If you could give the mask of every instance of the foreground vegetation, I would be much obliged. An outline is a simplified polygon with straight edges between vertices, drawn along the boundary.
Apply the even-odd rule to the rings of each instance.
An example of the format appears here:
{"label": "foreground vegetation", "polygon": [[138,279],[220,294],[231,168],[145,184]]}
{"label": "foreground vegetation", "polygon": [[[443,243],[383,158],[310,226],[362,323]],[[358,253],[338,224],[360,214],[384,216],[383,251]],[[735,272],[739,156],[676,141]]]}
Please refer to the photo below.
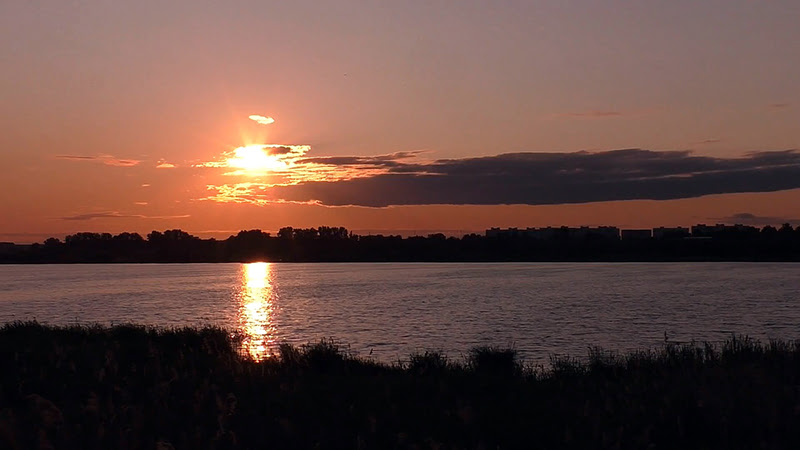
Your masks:
{"label": "foreground vegetation", "polygon": [[513,349],[478,348],[456,362],[438,353],[417,354],[390,366],[354,356],[330,341],[296,348],[284,344],[276,357],[258,363],[241,356],[239,342],[224,330],[214,328],[161,330],[137,326],[52,328],[34,323],[13,323],[0,328],[0,448],[162,449],[231,448],[692,448],[799,448],[800,432],[800,342],[771,342],[765,345],[746,338],[733,338],[720,346],[665,344],[662,348],[619,356],[593,349],[586,360],[552,359],[549,369],[522,366]]}

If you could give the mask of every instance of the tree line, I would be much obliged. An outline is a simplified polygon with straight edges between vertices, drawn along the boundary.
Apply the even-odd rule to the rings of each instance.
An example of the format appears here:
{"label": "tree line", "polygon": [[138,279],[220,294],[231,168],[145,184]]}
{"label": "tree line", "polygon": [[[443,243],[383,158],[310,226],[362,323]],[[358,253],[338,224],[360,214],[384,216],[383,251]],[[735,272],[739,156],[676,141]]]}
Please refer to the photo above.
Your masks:
{"label": "tree line", "polygon": [[41,243],[26,245],[4,244],[0,251],[0,263],[75,263],[204,262],[250,262],[254,261],[317,262],[444,261],[581,261],[800,261],[800,226],[793,228],[787,224],[777,228],[768,225],[753,233],[727,233],[708,238],[620,240],[608,239],[537,239],[521,236],[488,237],[480,234],[468,234],[459,238],[436,234],[403,238],[398,235],[357,235],[342,227],[281,228],[276,235],[256,229],[241,231],[224,240],[203,239],[179,229],[152,232],[144,236],[126,231],[118,234],[85,232],[68,235],[64,240],[50,238]]}

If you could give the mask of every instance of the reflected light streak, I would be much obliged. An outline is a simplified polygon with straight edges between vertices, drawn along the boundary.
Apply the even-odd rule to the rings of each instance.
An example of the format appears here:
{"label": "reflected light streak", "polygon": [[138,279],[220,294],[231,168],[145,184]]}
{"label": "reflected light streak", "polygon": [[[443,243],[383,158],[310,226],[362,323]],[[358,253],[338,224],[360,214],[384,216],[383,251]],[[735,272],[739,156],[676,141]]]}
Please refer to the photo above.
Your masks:
{"label": "reflected light streak", "polygon": [[250,263],[242,265],[242,283],[240,293],[240,299],[239,316],[240,328],[243,333],[242,349],[255,360],[259,361],[269,357],[276,341],[276,331],[273,319],[274,305],[274,294],[271,282],[271,265],[267,263]]}

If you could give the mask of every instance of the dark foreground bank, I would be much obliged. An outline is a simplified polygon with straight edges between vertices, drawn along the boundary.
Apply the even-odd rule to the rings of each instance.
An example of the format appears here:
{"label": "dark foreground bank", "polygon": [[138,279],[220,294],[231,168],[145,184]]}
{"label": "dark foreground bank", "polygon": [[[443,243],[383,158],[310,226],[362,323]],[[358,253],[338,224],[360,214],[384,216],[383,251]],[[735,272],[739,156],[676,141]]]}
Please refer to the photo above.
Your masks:
{"label": "dark foreground bank", "polygon": [[800,342],[775,342],[764,345],[748,339],[735,338],[720,346],[665,346],[661,349],[615,357],[594,351],[585,363],[555,358],[548,369],[521,366],[513,350],[477,349],[456,363],[438,354],[415,355],[392,366],[356,358],[329,341],[300,348],[282,346],[278,357],[255,363],[240,356],[236,339],[220,328],[160,330],[134,326],[53,328],[31,323],[16,323],[0,328],[0,448],[162,449],[235,448],[546,448],[797,448],[800,443]]}

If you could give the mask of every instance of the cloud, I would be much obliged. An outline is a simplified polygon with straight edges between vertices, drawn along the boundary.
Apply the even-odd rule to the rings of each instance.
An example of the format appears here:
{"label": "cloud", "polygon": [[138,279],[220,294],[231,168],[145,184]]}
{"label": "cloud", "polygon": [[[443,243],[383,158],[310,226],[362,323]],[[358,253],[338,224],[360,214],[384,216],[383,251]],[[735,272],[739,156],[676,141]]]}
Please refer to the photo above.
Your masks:
{"label": "cloud", "polygon": [[[208,186],[213,195],[208,200],[246,202],[261,204],[276,202],[315,203],[334,206],[355,205],[371,207],[436,204],[479,205],[519,204],[533,205],[579,203],[642,199],[661,200],[689,198],[713,194],[749,192],[767,192],[800,188],[800,154],[797,150],[753,152],[739,158],[722,158],[694,155],[688,151],[658,151],[628,149],[601,152],[547,153],[513,153],[462,159],[444,159],[433,161],[401,160],[384,157],[337,157],[309,158],[295,167],[301,174],[286,175],[288,182],[277,184],[254,182]],[[312,171],[320,171],[321,175],[313,175]]]}
{"label": "cloud", "polygon": [[169,163],[165,162],[161,162],[155,167],[158,169],[169,169],[174,168],[177,166],[176,165]]}
{"label": "cloud", "polygon": [[141,161],[140,160],[126,159],[118,159],[110,155],[84,156],[86,155],[56,155],[55,159],[62,159],[80,161],[88,161],[99,162],[106,165],[121,167],[130,167],[138,165]]}
{"label": "cloud", "polygon": [[55,158],[60,159],[82,160],[96,160],[99,158],[95,156],[68,155],[56,155]]}
{"label": "cloud", "polygon": [[301,158],[296,161],[297,164],[314,164],[330,166],[358,166],[363,167],[367,166],[376,167],[399,167],[404,165],[403,160],[414,158],[425,151],[417,150],[419,151],[413,151],[397,152],[389,154],[372,156],[355,156],[319,157]]}
{"label": "cloud", "polygon": [[791,107],[791,104],[789,103],[773,103],[767,106],[772,109],[785,109]]}
{"label": "cloud", "polygon": [[259,115],[250,115],[248,118],[262,125],[268,125],[274,123],[275,121],[273,118],[265,116]]}
{"label": "cloud", "polygon": [[258,176],[286,174],[310,149],[309,145],[256,144],[236,148],[231,151],[223,153],[220,157],[213,161],[206,161],[192,166],[198,168],[214,168],[235,169],[222,174],[232,176]]}
{"label": "cloud", "polygon": [[234,176],[258,177],[269,176],[273,181],[272,185],[287,185],[296,184],[306,181],[337,181],[370,176],[386,172],[391,168],[401,172],[404,167],[410,167],[407,162],[425,152],[425,150],[404,151],[381,155],[369,156],[333,156],[311,157],[305,156],[312,148],[308,145],[256,144],[237,148],[231,151],[222,153],[216,160],[202,162],[192,166],[196,168],[209,168],[234,169],[223,173],[223,175]]}
{"label": "cloud", "polygon": [[266,155],[273,156],[282,155],[297,156],[301,156],[307,152],[309,148],[308,146],[299,146],[277,145],[263,145],[265,146],[260,146],[262,150]]}
{"label": "cloud", "polygon": [[87,221],[97,219],[111,219],[124,218],[147,219],[166,219],[187,218],[191,216],[189,215],[159,216],[151,216],[136,214],[125,214],[115,211],[105,211],[103,212],[89,213],[63,217],[60,219],[70,221]]}
{"label": "cloud", "polygon": [[71,216],[64,217],[60,218],[63,220],[76,221],[81,221],[97,219],[106,218],[125,218],[138,217],[134,215],[124,215],[118,212],[109,211],[109,212],[90,213]]}
{"label": "cloud", "polygon": [[136,160],[114,159],[104,159],[103,162],[106,165],[124,167],[130,167],[138,165],[142,161]]}
{"label": "cloud", "polygon": [[722,139],[710,138],[712,139],[707,139],[699,141],[692,143],[695,145],[706,145],[718,143],[722,142]]}
{"label": "cloud", "polygon": [[761,216],[747,212],[741,212],[729,216],[723,217],[712,218],[715,222],[742,224],[747,225],[780,225],[785,223],[789,223],[795,225],[800,223],[800,219],[796,218],[792,218],[775,216]]}
{"label": "cloud", "polygon": [[224,152],[217,160],[204,162],[195,165],[192,167],[221,168],[244,168],[245,165],[258,166],[259,163],[270,165],[275,162],[282,162],[287,164],[295,162],[306,154],[310,150],[310,146],[306,145],[255,144],[237,148],[228,152]]}

